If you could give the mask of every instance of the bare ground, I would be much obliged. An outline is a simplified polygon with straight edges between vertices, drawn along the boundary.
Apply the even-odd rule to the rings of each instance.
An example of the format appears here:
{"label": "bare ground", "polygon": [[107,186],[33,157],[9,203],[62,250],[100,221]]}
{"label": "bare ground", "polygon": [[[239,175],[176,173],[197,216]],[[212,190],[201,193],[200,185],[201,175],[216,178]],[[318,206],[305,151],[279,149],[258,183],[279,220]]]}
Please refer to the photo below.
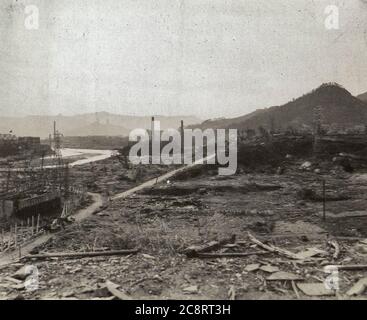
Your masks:
{"label": "bare ground", "polygon": [[[246,267],[253,264],[269,265],[302,277],[305,283],[319,283],[325,279],[324,264],[365,264],[367,249],[364,243],[356,238],[365,239],[367,231],[367,216],[360,215],[367,212],[366,175],[362,172],[350,174],[328,164],[320,164],[321,173],[299,170],[300,163],[292,163],[281,176],[268,169],[261,172],[241,173],[235,176],[226,178],[217,176],[215,171],[205,170],[203,174],[189,179],[172,179],[169,184],[159,185],[124,199],[113,201],[105,211],[71,226],[37,249],[41,252],[69,252],[140,248],[140,254],[123,257],[102,257],[67,260],[57,259],[30,262],[38,267],[40,274],[40,290],[31,292],[0,286],[0,297],[13,298],[20,294],[25,298],[42,299],[76,298],[81,299],[111,299],[111,294],[103,285],[109,280],[119,285],[121,289],[133,299],[227,299],[233,296],[237,299],[297,299],[296,290],[302,300],[315,298],[294,289],[289,281],[268,281],[267,277],[275,273],[261,270],[247,271]],[[260,250],[247,236],[248,230],[260,240],[296,253],[309,248],[318,248],[326,252],[307,261],[296,261],[275,253],[237,258],[214,258],[210,259],[188,258],[182,251],[188,246],[226,238],[236,234],[236,243],[227,245],[216,251],[220,253],[243,252],[252,252]],[[344,293],[358,280],[366,276],[367,271],[340,271],[340,292],[328,298],[351,298]],[[326,179],[326,201],[327,220],[322,221],[322,203],[317,195],[322,195],[322,179]],[[342,251],[337,259],[333,259],[334,250],[326,243],[329,238],[336,239]],[[1,271],[3,278],[12,275],[21,265],[15,264]],[[306,189],[312,189],[316,198],[310,200],[301,192]]]}

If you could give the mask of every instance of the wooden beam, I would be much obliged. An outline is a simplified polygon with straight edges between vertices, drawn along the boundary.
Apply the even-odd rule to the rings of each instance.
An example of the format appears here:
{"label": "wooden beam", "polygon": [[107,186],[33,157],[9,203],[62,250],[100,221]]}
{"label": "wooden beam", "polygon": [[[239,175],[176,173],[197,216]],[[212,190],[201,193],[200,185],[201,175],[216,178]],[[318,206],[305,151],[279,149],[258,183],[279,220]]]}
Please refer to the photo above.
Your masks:
{"label": "wooden beam", "polygon": [[125,250],[103,251],[86,252],[66,253],[46,253],[42,254],[28,255],[22,258],[23,259],[38,259],[59,258],[79,258],[90,257],[103,256],[124,255],[135,254],[139,252],[139,249],[132,249],[130,250]]}

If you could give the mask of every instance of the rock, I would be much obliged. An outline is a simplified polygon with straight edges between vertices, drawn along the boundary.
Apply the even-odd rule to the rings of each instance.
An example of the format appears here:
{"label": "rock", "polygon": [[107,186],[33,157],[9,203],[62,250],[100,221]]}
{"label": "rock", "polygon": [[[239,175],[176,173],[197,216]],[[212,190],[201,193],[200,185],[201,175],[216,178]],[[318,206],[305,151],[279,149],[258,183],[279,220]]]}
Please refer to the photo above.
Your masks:
{"label": "rock", "polygon": [[271,273],[278,272],[279,270],[279,268],[275,266],[269,265],[263,265],[265,266],[261,266],[260,269],[261,270],[265,272]]}
{"label": "rock", "polygon": [[297,283],[297,287],[305,294],[309,296],[330,296],[335,295],[335,292],[333,290],[327,289],[324,283]]}
{"label": "rock", "polygon": [[363,278],[358,281],[348,290],[347,295],[350,296],[359,295],[363,294],[366,289],[367,285],[367,278]]}
{"label": "rock", "polygon": [[274,216],[275,214],[276,213],[272,210],[265,210],[265,214],[268,216]]}
{"label": "rock", "polygon": [[308,170],[312,167],[312,163],[308,161],[304,162],[300,167],[300,169],[304,170]]}
{"label": "rock", "polygon": [[198,191],[199,194],[203,194],[207,193],[207,189],[205,188],[199,188]]}
{"label": "rock", "polygon": [[32,268],[30,266],[26,265],[21,268],[15,273],[14,273],[12,277],[19,280],[24,280],[29,276],[32,274]]}
{"label": "rock", "polygon": [[308,242],[309,240],[307,236],[306,235],[302,235],[300,238],[300,240],[304,242]]}
{"label": "rock", "polygon": [[250,264],[245,267],[245,271],[250,272],[252,272],[258,270],[260,268],[260,264]]}
{"label": "rock", "polygon": [[157,273],[156,275],[154,275],[153,279],[159,281],[159,282],[163,282],[162,276],[161,278]]}
{"label": "rock", "polygon": [[48,285],[54,285],[61,284],[63,283],[63,279],[60,277],[56,277],[58,278],[54,278],[48,281]]}
{"label": "rock", "polygon": [[183,289],[184,292],[188,294],[197,294],[198,292],[198,286],[194,285],[192,286],[190,286]]}
{"label": "rock", "polygon": [[316,169],[315,168],[314,173],[319,174],[321,173],[321,170],[320,169]]}
{"label": "rock", "polygon": [[111,296],[111,294],[106,285],[103,285],[103,286],[93,291],[93,292],[92,296],[95,297],[101,298],[103,297],[107,297]]}
{"label": "rock", "polygon": [[292,281],[298,280],[302,280],[304,279],[300,276],[292,273],[280,271],[274,273],[265,279],[270,281],[287,280],[294,280]]}

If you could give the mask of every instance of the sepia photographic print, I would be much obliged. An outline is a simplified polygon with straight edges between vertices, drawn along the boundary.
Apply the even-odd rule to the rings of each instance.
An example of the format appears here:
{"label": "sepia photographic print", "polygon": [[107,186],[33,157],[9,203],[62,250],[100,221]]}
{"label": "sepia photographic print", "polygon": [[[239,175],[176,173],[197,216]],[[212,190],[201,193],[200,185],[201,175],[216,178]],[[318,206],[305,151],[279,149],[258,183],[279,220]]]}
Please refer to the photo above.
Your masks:
{"label": "sepia photographic print", "polygon": [[0,0],[0,300],[114,300],[135,301],[130,315],[168,317],[213,315],[228,319],[234,311],[236,300],[363,300],[367,292],[367,0]]}

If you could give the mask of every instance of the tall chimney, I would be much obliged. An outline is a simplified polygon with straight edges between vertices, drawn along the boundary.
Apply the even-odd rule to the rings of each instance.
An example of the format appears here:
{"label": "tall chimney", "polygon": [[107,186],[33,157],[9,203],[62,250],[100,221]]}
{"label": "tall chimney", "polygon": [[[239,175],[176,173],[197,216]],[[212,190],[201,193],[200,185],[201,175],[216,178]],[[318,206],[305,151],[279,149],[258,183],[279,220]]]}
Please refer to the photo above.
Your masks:
{"label": "tall chimney", "polygon": [[180,132],[181,140],[181,161],[183,165],[184,163],[184,149],[185,151],[184,146],[184,122],[182,119],[181,122]]}
{"label": "tall chimney", "polygon": [[155,119],[153,116],[151,119],[151,131],[153,137],[154,129],[154,123]]}
{"label": "tall chimney", "polygon": [[150,145],[150,152],[153,157],[153,145],[154,133],[155,127],[154,122],[155,120],[154,115],[151,119],[151,130]]}

